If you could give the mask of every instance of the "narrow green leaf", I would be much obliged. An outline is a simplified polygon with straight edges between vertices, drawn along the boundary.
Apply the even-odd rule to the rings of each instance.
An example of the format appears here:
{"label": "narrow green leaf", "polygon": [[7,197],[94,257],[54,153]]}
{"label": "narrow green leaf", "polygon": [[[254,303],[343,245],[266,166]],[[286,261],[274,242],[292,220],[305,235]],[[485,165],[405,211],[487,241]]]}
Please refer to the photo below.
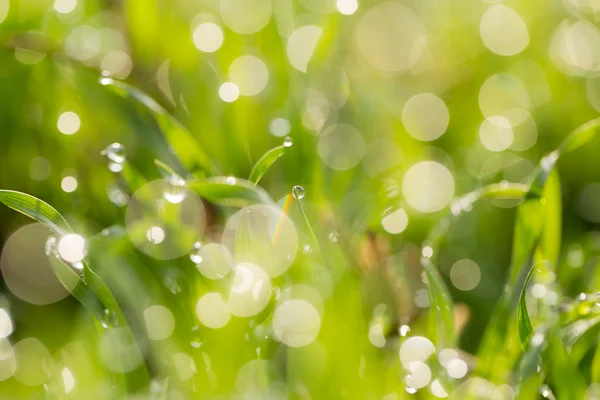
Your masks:
{"label": "narrow green leaf", "polygon": [[128,162],[125,162],[122,170],[121,175],[129,188],[133,192],[134,192],[146,184],[146,180],[143,175]]}
{"label": "narrow green leaf", "polygon": [[568,136],[561,144],[559,148],[561,152],[570,152],[575,150],[583,146],[593,139],[595,135],[600,134],[600,118],[597,118],[586,123],[579,127]]}
{"label": "narrow green leaf", "polygon": [[517,398],[538,398],[539,389],[545,379],[538,369],[541,359],[543,347],[546,340],[546,330],[544,326],[536,330],[536,342],[529,346],[520,359],[516,374],[517,380],[516,390]]}
{"label": "narrow green leaf", "polygon": [[248,205],[257,204],[266,204],[271,205],[275,203],[263,189],[246,180],[230,177],[215,177],[202,180],[192,181],[188,182],[188,186],[202,197],[215,204],[225,206],[236,207],[240,208]]}
{"label": "narrow green leaf", "polygon": [[109,79],[102,81],[104,85],[112,89],[114,92],[122,97],[132,99],[143,105],[151,112],[163,134],[173,153],[178,157],[185,168],[193,172],[200,169],[214,175],[216,169],[212,161],[204,150],[190,132],[176,119],[172,116],[161,106],[157,102],[144,92],[125,83]]}
{"label": "narrow green leaf", "polygon": [[527,310],[526,299],[526,292],[528,285],[532,278],[535,269],[536,268],[532,267],[527,275],[524,285],[522,287],[520,294],[517,315],[519,336],[522,344],[523,348],[526,348],[532,335],[533,331],[529,315]]}
{"label": "narrow green leaf", "polygon": [[161,161],[157,159],[154,162],[159,172],[163,178],[168,179],[174,177],[179,177],[179,174],[178,174],[169,166]]}
{"label": "narrow green leaf", "polygon": [[567,347],[570,351],[570,355],[573,360],[573,362],[578,363],[582,360],[591,347],[593,348],[600,332],[600,316],[589,319],[582,319],[573,322],[563,328],[563,336]]}
{"label": "narrow green leaf", "polygon": [[61,214],[51,206],[43,201],[33,196],[21,192],[6,190],[0,190],[0,202],[13,209],[47,226],[56,232],[62,234],[73,231]]}
{"label": "narrow green leaf", "polygon": [[[566,347],[558,327],[554,327],[548,331],[547,340],[547,346],[543,353],[544,367],[547,371],[550,382],[555,391],[557,399],[584,399],[587,386],[586,378],[582,374],[574,363]],[[594,376],[591,380],[594,381]]]}
{"label": "narrow green leaf", "polygon": [[257,161],[252,170],[249,176],[249,181],[256,183],[258,183],[260,180],[268,170],[278,159],[284,155],[286,147],[282,145],[274,148],[268,151]]}

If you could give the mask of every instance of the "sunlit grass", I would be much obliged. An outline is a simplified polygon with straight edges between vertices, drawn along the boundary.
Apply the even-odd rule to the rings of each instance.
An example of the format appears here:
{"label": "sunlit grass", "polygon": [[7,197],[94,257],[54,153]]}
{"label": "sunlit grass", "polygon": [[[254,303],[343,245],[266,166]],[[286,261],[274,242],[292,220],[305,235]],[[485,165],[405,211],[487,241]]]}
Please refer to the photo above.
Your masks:
{"label": "sunlit grass", "polygon": [[515,399],[600,399],[600,305],[598,271],[600,210],[597,159],[600,101],[600,39],[595,1],[451,1],[257,0],[163,1],[129,0],[125,2],[0,0],[0,60],[2,168],[0,172],[3,251],[0,308],[0,398],[273,399]]}

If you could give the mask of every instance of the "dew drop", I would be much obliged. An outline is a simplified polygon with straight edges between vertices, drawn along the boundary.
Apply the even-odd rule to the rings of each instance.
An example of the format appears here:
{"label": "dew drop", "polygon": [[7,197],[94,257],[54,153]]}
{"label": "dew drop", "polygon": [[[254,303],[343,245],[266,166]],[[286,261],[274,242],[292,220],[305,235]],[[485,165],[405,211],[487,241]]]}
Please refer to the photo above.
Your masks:
{"label": "dew drop", "polygon": [[101,155],[105,156],[108,160],[114,163],[121,164],[125,162],[126,158],[126,153],[125,148],[122,144],[118,143],[113,143],[104,149],[101,153]]}
{"label": "dew drop", "polygon": [[122,171],[124,167],[125,166],[121,163],[109,162],[108,167],[111,172],[117,173]]}
{"label": "dew drop", "polygon": [[[130,197],[125,193],[116,185],[112,185],[107,188],[107,193],[108,197],[111,202],[119,207],[123,207],[128,204]],[[121,163],[117,165],[122,165]]]}
{"label": "dew drop", "polygon": [[312,252],[312,248],[310,244],[306,244],[303,246],[303,250],[304,254],[308,254]]}
{"label": "dew drop", "polygon": [[52,235],[48,237],[48,238],[45,245],[45,252],[47,256],[52,256],[56,257],[58,256],[57,245],[58,240],[56,236]]}
{"label": "dew drop", "polygon": [[292,146],[293,145],[293,141],[291,137],[289,136],[288,136],[284,139],[283,146],[288,148]]}
{"label": "dew drop", "polygon": [[339,241],[339,234],[337,231],[333,230],[329,233],[329,235],[328,237],[331,242],[335,243]]}
{"label": "dew drop", "polygon": [[117,314],[107,309],[104,309],[104,314],[101,320],[100,321],[101,326],[105,328],[106,329],[117,326],[118,324],[118,319]]}
{"label": "dew drop", "polygon": [[407,325],[403,325],[399,328],[399,332],[400,336],[404,337],[407,336],[410,331],[410,327]]}
{"label": "dew drop", "polygon": [[305,190],[302,186],[298,185],[294,186],[293,185],[292,191],[293,197],[298,200],[304,198],[305,194]]}
{"label": "dew drop", "polygon": [[101,79],[100,77],[99,81],[101,85],[105,86],[113,84],[113,80],[111,77],[109,72],[107,71],[103,71],[102,74]]}
{"label": "dew drop", "polygon": [[229,185],[235,185],[236,181],[236,178],[232,176],[230,176],[226,178],[226,183]]}
{"label": "dew drop", "polygon": [[194,244],[190,253],[190,260],[196,264],[200,264],[203,260],[202,256],[201,255],[201,250],[203,246],[202,242],[198,241],[197,240]]}
{"label": "dew drop", "polygon": [[186,198],[187,192],[185,185],[185,180],[178,176],[173,176],[165,181],[165,187],[163,195],[165,199],[169,202],[174,204],[178,204],[182,202]]}

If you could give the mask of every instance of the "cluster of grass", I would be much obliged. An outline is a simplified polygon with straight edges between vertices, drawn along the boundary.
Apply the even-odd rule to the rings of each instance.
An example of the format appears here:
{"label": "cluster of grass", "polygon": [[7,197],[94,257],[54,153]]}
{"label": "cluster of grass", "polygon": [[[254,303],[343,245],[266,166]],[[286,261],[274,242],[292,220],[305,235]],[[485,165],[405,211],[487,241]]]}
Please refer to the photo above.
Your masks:
{"label": "cluster of grass", "polygon": [[[449,4],[406,4],[426,22],[435,61],[395,74],[374,71],[358,58],[352,37],[366,12],[381,3],[364,1],[354,15],[320,15],[303,1],[273,0],[273,20],[250,36],[227,31],[225,46],[215,54],[202,54],[193,46],[189,14],[218,14],[220,2],[158,1],[84,2],[68,17],[27,0],[0,2],[11,7],[0,27],[6,47],[2,53],[0,124],[7,129],[0,139],[5,155],[0,173],[1,193],[4,246],[0,325],[0,398],[15,399],[238,399],[399,399],[403,398],[506,399],[600,399],[600,310],[595,197],[582,194],[598,176],[595,166],[600,120],[593,119],[594,71],[585,74],[576,49],[570,76],[547,59],[549,38],[566,14],[560,5],[528,0],[519,7],[529,29],[528,48],[512,58],[502,58],[472,40],[472,14],[456,15],[456,10],[486,11],[491,5],[464,0]],[[542,69],[551,96],[528,115],[537,122],[537,141],[524,151],[485,149],[475,143],[482,118],[476,98],[482,85],[494,74],[534,75]],[[93,59],[76,60],[68,36],[83,22],[99,31],[105,26],[127,38],[134,67],[124,80],[101,72]],[[401,182],[409,168],[422,160],[435,160],[453,172],[453,200],[441,208],[418,212]],[[432,91],[445,99],[451,115],[448,131],[434,141],[417,141],[401,122],[402,105],[415,93]],[[50,267],[68,297],[29,303],[31,293],[11,289],[12,257],[23,262],[24,279],[41,271],[14,255],[45,246]],[[258,96],[243,96],[230,103],[218,95],[228,65],[246,52],[261,56],[269,66],[269,86]],[[367,149],[362,163],[344,164],[357,143],[338,140],[322,145],[324,126],[314,130],[309,98],[330,111],[323,124],[347,123],[359,129]],[[285,47],[295,23],[322,29],[307,72],[289,67]],[[29,221],[8,207],[45,226],[42,236],[10,248],[10,235]],[[457,260],[478,264],[476,284],[461,289],[450,272]],[[66,110],[78,111],[77,132],[55,125]],[[289,135],[269,135],[269,123],[276,117],[289,119]],[[381,221],[398,209],[403,213],[402,229],[388,229]],[[536,75],[528,83],[532,101],[542,92]],[[79,186],[60,189],[62,178],[75,176]],[[589,10],[581,5],[580,21],[590,21]],[[249,298],[241,288],[249,278],[253,286]],[[339,159],[327,159],[339,146]]]}

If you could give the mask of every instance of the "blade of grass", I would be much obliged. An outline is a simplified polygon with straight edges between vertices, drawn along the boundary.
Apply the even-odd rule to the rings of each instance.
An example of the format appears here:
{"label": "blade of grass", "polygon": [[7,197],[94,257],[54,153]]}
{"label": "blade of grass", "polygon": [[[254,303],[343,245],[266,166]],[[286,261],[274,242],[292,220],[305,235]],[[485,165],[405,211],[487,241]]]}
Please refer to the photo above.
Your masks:
{"label": "blade of grass", "polygon": [[103,78],[101,81],[103,85],[108,87],[115,93],[122,97],[133,99],[147,108],[150,112],[157,123],[173,153],[179,158],[183,166],[190,171],[195,172],[200,169],[212,175],[216,174],[216,168],[213,162],[191,133],[185,126],[172,116],[161,106],[157,102],[144,92],[125,83],[108,78]]}
{"label": "blade of grass", "polygon": [[201,180],[197,180],[188,182],[188,186],[202,197],[217,205],[241,208],[248,205],[257,204],[275,205],[273,201],[266,191],[260,187],[255,185],[249,181],[237,178],[229,177],[215,177]]}
{"label": "blade of grass", "polygon": [[173,177],[180,177],[180,175],[175,172],[171,167],[161,161],[155,158],[154,162],[157,169],[162,177],[166,179],[169,179]]}
{"label": "blade of grass", "polygon": [[282,145],[269,150],[265,153],[255,164],[250,173],[249,177],[249,181],[257,184],[264,175],[273,164],[281,157],[285,154],[286,147]]}
{"label": "blade of grass", "polygon": [[43,201],[33,196],[21,192],[6,190],[0,190],[0,202],[13,209],[47,226],[59,234],[64,234],[72,231],[70,226],[61,214],[51,206]]}
{"label": "blade of grass", "polygon": [[528,285],[532,278],[534,273],[535,267],[532,267],[526,277],[525,282],[523,286],[520,294],[517,315],[519,336],[523,347],[525,349],[529,343],[530,340],[533,333],[533,329],[531,323],[526,303],[526,292]]}

